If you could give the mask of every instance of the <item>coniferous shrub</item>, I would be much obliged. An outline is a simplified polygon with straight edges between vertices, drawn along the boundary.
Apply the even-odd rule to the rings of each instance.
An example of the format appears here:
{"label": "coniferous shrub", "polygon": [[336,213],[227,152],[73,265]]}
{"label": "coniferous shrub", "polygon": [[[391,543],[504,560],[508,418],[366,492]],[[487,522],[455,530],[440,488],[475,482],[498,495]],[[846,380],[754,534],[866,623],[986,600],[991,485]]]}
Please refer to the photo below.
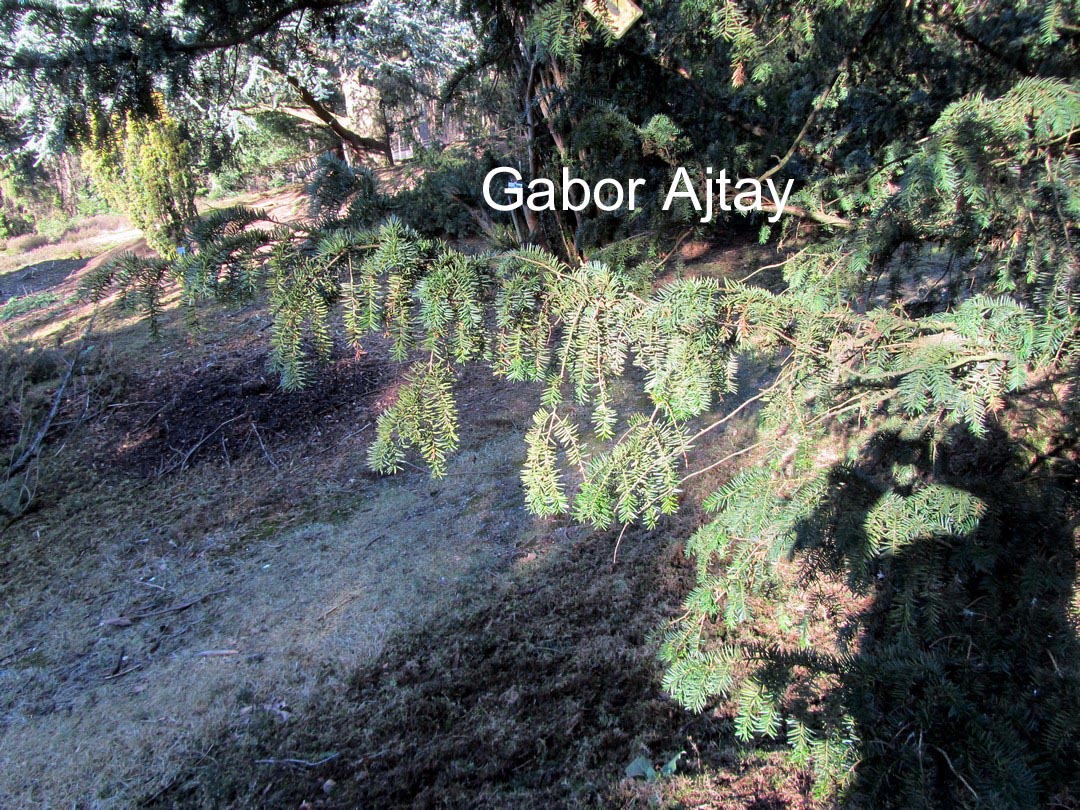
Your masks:
{"label": "coniferous shrub", "polygon": [[182,133],[179,123],[170,117],[160,106],[155,118],[140,118],[130,114],[115,116],[107,122],[98,117],[93,123],[83,155],[83,163],[97,188],[115,210],[124,212],[143,232],[148,244],[164,258],[175,258],[186,228],[196,215],[194,200],[197,184],[192,170],[189,145]]}

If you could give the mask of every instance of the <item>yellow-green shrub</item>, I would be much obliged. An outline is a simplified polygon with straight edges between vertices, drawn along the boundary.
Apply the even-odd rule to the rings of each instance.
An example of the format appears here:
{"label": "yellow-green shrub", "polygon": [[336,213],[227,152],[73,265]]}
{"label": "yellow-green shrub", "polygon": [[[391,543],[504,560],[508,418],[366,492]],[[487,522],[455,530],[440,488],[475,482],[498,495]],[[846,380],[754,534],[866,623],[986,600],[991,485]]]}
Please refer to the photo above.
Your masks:
{"label": "yellow-green shrub", "polygon": [[106,123],[94,119],[89,140],[82,154],[83,163],[96,187],[114,208],[127,214],[135,225],[142,230],[149,245],[165,258],[175,258],[186,225],[196,214],[194,203],[196,183],[190,164],[190,149],[177,122],[160,105],[157,116],[151,119],[137,118],[129,113],[123,118],[115,116]]}

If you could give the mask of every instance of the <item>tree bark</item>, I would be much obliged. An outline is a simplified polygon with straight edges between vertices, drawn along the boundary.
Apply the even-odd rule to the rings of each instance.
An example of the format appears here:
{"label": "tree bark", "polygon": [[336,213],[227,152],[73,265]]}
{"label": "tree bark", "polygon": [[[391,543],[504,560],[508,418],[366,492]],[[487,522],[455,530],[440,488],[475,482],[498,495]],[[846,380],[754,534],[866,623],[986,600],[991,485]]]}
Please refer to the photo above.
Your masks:
{"label": "tree bark", "polygon": [[323,104],[287,70],[286,66],[268,54],[260,53],[270,68],[284,78],[287,84],[295,90],[303,104],[309,109],[316,119],[324,124],[358,157],[363,157],[373,153],[383,155],[391,164],[393,163],[389,139],[381,139],[364,136],[342,123],[342,119]]}
{"label": "tree bark", "polygon": [[381,95],[376,87],[362,81],[360,75],[349,75],[342,82],[342,89],[345,99],[347,119],[351,130],[359,134],[359,136],[384,145],[383,153],[392,166],[393,160],[389,129],[383,108]]}

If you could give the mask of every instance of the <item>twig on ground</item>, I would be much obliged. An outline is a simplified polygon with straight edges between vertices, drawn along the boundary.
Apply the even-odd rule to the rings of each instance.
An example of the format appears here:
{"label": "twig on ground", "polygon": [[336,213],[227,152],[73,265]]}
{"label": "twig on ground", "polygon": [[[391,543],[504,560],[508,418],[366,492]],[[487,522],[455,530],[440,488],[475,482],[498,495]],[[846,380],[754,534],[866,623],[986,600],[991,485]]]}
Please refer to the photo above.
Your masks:
{"label": "twig on ground", "polygon": [[151,422],[171,405],[175,403],[177,398],[175,395],[171,400],[164,403],[153,413],[137,426],[136,431],[140,431],[149,426]]}
{"label": "twig on ground", "polygon": [[198,449],[207,441],[225,426],[243,417],[246,414],[241,414],[224,421],[193,445],[184,457],[178,466],[179,469],[184,469],[191,458]]}
{"label": "twig on ground", "polygon": [[373,425],[373,422],[369,422],[357,430],[345,435],[332,444],[326,446],[321,449],[306,455],[306,459],[318,456],[340,445],[349,439],[354,437],[362,433]]}
{"label": "twig on ground", "polygon": [[321,615],[320,615],[318,620],[321,621],[325,619],[330,615],[361,596],[362,596],[362,592],[356,592],[348,596],[332,607],[327,610]]}
{"label": "twig on ground", "polygon": [[317,761],[311,761],[300,759],[289,758],[277,759],[265,759],[255,760],[255,764],[284,765],[293,765],[310,768],[318,767],[339,757],[340,753],[335,752]]}
{"label": "twig on ground", "polygon": [[384,537],[384,535],[380,533],[375,536],[364,545],[362,550],[366,550],[373,546],[376,542]]}
{"label": "twig on ground", "polygon": [[181,604],[161,609],[103,620],[100,625],[127,626],[139,620],[183,611],[213,596],[223,593],[227,590],[223,588],[200,596]]}
{"label": "twig on ground", "polygon": [[142,668],[144,664],[138,663],[126,669],[104,676],[103,680],[114,680],[124,676]]}
{"label": "twig on ground", "polygon": [[74,356],[70,362],[60,385],[56,391],[49,411],[33,438],[18,458],[12,461],[8,467],[6,475],[7,480],[12,479],[34,460],[39,453],[47,433],[58,413],[64,394],[74,375],[75,369],[82,355],[95,321],[92,317],[76,348]]}
{"label": "twig on ground", "polygon": [[276,469],[278,466],[269,453],[254,420],[251,420],[251,426],[265,457],[271,466]]}

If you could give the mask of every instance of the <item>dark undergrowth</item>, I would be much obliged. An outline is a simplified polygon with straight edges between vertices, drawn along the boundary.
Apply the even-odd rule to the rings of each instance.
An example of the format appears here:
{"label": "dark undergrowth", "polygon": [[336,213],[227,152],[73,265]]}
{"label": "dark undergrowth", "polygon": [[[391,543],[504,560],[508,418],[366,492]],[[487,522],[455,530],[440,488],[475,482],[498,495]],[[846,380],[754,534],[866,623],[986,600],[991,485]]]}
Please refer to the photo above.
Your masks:
{"label": "dark undergrowth", "polygon": [[374,400],[393,380],[387,364],[367,356],[359,359],[342,355],[323,369],[315,384],[301,392],[283,392],[267,366],[266,353],[249,349],[221,359],[214,367],[180,367],[140,382],[128,395],[135,406],[123,410],[112,419],[110,440],[102,443],[118,447],[108,462],[115,473],[143,475],[161,473],[164,469],[216,459],[226,461],[264,453],[266,446],[305,439],[314,443],[331,422],[357,422],[357,427],[375,419]]}

